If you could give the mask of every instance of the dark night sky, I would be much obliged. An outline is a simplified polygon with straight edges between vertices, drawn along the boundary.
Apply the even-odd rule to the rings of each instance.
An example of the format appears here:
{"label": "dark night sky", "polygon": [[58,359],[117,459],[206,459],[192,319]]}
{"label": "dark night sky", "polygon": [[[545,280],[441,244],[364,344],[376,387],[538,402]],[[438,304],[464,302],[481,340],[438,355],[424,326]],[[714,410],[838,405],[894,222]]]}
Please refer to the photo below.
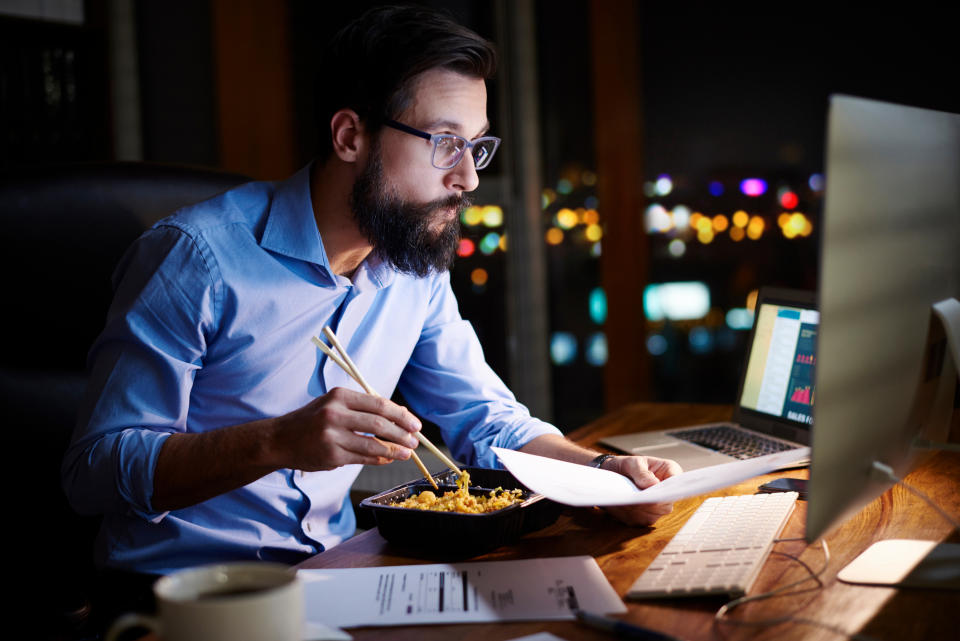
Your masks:
{"label": "dark night sky", "polygon": [[[828,94],[838,92],[960,113],[960,98],[956,78],[958,56],[953,27],[944,10],[931,3],[913,3],[885,13],[869,5],[840,9],[823,2],[788,3],[638,2],[639,39],[647,175],[687,173],[693,180],[715,170],[796,171],[803,173],[821,169]],[[547,181],[555,180],[565,163],[576,161],[592,165],[590,50],[588,35],[589,5],[583,0],[544,0],[537,4],[545,169]]]}
{"label": "dark night sky", "polygon": [[719,166],[776,168],[787,164],[808,171],[822,168],[823,140],[828,94],[838,92],[951,111],[960,111],[960,99],[956,79],[957,46],[944,10],[928,11],[915,4],[899,7],[897,12],[882,13],[872,6],[841,11],[819,3],[750,5],[742,3],[645,3],[641,12],[642,52],[648,172],[706,172]]}

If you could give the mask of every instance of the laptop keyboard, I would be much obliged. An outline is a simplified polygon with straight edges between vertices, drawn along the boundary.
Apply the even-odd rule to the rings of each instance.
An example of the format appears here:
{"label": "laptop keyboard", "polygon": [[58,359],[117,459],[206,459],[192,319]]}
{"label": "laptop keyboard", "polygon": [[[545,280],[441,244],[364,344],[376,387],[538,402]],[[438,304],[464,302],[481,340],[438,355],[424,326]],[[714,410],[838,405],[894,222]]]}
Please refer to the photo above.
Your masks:
{"label": "laptop keyboard", "polygon": [[697,429],[672,432],[668,432],[669,435],[722,453],[738,459],[748,459],[791,449],[795,449],[795,446],[758,435],[749,433],[727,426],[711,426]]}

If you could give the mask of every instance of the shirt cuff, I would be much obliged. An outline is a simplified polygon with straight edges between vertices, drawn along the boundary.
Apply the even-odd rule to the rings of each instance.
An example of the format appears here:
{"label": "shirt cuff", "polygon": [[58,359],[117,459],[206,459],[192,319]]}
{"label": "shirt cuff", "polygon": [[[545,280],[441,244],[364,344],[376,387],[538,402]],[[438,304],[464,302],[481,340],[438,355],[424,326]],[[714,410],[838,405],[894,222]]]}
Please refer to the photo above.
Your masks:
{"label": "shirt cuff", "polygon": [[156,512],[151,504],[154,487],[154,475],[158,457],[165,440],[172,435],[168,432],[159,432],[144,428],[130,428],[123,431],[115,451],[118,490],[122,498],[130,505],[133,512],[146,520],[156,523],[161,521],[170,511]]}

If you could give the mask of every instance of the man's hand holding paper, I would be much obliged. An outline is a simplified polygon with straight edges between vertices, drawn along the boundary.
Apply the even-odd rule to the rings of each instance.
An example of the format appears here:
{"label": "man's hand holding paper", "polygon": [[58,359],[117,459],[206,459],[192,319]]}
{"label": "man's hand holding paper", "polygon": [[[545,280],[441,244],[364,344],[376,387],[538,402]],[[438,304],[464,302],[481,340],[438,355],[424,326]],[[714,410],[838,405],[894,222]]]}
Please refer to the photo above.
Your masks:
{"label": "man's hand holding paper", "polygon": [[573,506],[619,506],[667,503],[727,487],[752,477],[772,471],[789,463],[809,456],[809,448],[800,448],[761,457],[698,469],[664,477],[662,481],[641,489],[628,477],[616,472],[579,465],[499,448],[492,448],[506,468],[522,483],[532,490],[560,503]]}

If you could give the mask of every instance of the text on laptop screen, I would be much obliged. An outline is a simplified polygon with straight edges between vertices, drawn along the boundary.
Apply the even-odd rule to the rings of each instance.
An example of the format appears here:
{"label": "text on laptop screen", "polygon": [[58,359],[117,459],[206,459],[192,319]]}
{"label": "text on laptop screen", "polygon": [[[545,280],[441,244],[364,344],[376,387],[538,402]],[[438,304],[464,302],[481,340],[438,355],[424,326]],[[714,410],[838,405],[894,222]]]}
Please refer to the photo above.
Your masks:
{"label": "text on laptop screen", "polygon": [[812,310],[764,303],[759,310],[740,402],[742,407],[807,424],[812,424],[812,410],[814,399],[814,370],[816,362],[815,350],[819,319],[819,312]]}

